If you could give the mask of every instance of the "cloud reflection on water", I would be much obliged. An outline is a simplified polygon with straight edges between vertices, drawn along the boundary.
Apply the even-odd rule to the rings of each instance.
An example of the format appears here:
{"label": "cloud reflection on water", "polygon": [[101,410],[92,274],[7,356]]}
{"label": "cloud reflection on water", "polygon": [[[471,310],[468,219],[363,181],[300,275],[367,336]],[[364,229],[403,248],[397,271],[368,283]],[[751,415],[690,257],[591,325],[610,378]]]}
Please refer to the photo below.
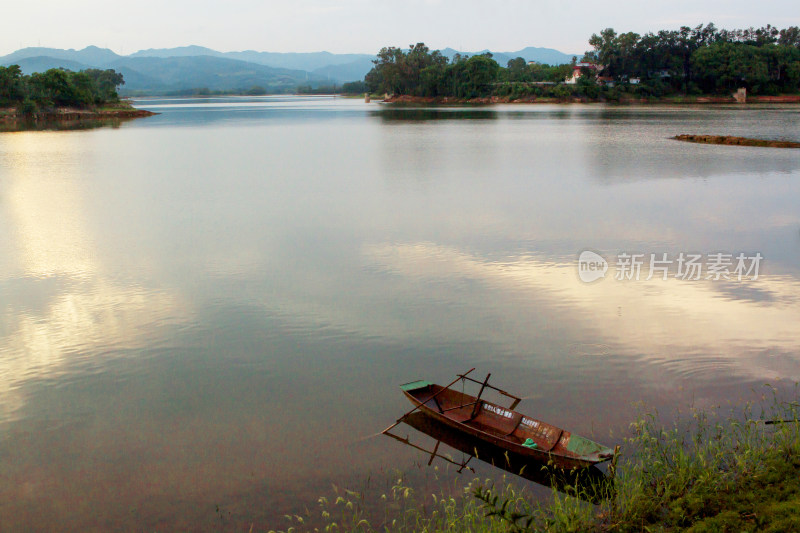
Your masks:
{"label": "cloud reflection on water", "polygon": [[[576,261],[563,262],[523,256],[501,261],[490,260],[455,248],[428,243],[365,245],[364,258],[370,265],[418,284],[431,285],[435,279],[470,280],[506,294],[514,293],[514,298],[486,302],[486,307],[498,316],[498,323],[506,324],[523,321],[534,315],[549,316],[561,323],[574,324],[577,331],[596,331],[596,342],[610,345],[616,353],[639,358],[657,373],[662,366],[674,373],[712,379],[719,371],[757,379],[800,379],[800,367],[788,374],[777,372],[760,357],[764,350],[780,355],[790,354],[795,361],[800,361],[800,349],[796,335],[796,324],[800,323],[800,280],[785,275],[761,275],[758,280],[730,281],[685,281],[681,280],[619,281],[613,279],[613,270],[603,281],[587,284],[578,279]],[[494,331],[494,341],[500,344],[507,342],[507,329]],[[535,338],[536,332],[523,327],[514,330]],[[454,339],[462,330],[451,331]]]}
{"label": "cloud reflection on water", "polygon": [[17,156],[7,167],[9,173],[4,176],[5,214],[8,220],[3,252],[11,260],[0,283],[25,294],[38,293],[42,296],[34,306],[32,297],[9,299],[0,311],[3,327],[3,339],[0,343],[0,420],[10,420],[25,401],[21,385],[29,380],[55,378],[78,364],[93,366],[100,363],[87,359],[102,354],[117,354],[152,343],[152,332],[147,329],[189,314],[186,303],[169,291],[148,288],[136,283],[119,284],[104,268],[102,255],[95,241],[91,225],[84,217],[81,184],[87,169],[85,147],[77,137],[61,134],[21,133],[4,137],[4,143],[11,145]]}

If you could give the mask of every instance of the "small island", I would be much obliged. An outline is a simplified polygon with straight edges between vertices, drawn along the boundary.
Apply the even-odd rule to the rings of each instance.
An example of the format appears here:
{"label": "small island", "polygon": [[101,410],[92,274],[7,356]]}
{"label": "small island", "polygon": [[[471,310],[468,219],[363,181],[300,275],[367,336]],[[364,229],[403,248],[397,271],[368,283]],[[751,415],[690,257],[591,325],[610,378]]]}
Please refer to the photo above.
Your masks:
{"label": "small island", "polygon": [[155,115],[151,112],[133,108],[129,102],[120,99],[116,88],[125,83],[122,74],[111,70],[90,69],[78,72],[61,69],[51,69],[41,73],[23,74],[18,64],[0,68],[0,131],[17,131],[41,129],[79,129],[118,124],[123,120]]}
{"label": "small island", "polygon": [[709,135],[703,135],[681,134],[671,138],[680,141],[707,144],[760,147],[787,148],[800,148],[800,142],[759,139],[731,136]]}

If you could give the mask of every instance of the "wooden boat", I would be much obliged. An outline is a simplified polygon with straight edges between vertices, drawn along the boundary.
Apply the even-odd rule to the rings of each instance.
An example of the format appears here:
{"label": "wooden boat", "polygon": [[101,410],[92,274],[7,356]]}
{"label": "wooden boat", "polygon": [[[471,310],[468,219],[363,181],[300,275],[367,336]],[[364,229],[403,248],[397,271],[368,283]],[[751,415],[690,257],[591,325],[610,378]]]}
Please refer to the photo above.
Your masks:
{"label": "wooden boat", "polygon": [[[518,398],[488,384],[488,375],[484,382],[474,380],[463,374],[459,378],[481,384],[481,389],[477,397],[448,388],[453,384],[444,387],[427,381],[416,381],[402,385],[401,389],[415,407],[428,416],[465,434],[482,440],[534,461],[562,468],[583,468],[614,458],[614,450],[563,429],[517,412],[512,409],[520,402]],[[479,398],[486,386],[517,400],[507,408]],[[397,423],[403,421],[404,416]]]}
{"label": "wooden boat", "polygon": [[[430,455],[429,466],[436,457],[460,467],[459,471],[468,468],[473,459],[483,462],[525,479],[596,504],[611,495],[614,490],[613,477],[605,473],[595,466],[577,469],[564,469],[533,460],[529,455],[523,456],[507,449],[467,434],[432,417],[418,410],[404,418],[404,423],[437,442],[433,450],[423,448],[411,442],[409,436],[388,435],[396,440]],[[460,463],[451,455],[440,451],[440,442],[463,454]]]}

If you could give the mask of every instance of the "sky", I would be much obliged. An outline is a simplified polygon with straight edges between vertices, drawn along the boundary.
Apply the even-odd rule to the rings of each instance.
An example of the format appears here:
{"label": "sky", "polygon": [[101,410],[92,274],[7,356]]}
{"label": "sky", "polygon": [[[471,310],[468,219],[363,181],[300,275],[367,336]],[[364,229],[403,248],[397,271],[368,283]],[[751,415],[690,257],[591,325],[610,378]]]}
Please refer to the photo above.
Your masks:
{"label": "sky", "polygon": [[423,41],[432,49],[450,47],[467,52],[488,49],[498,52],[516,51],[528,46],[553,48],[572,55],[587,51],[589,37],[605,28],[642,33],[712,22],[721,28],[759,27],[769,23],[780,28],[800,25],[800,11],[795,0],[693,0],[648,1],[530,0],[481,1],[473,0],[283,0],[145,0],[127,3],[114,3],[98,0],[7,0],[2,7],[2,31],[0,35],[0,56],[28,46],[80,49],[92,44],[127,55],[141,49],[199,45],[222,51],[252,50],[278,52],[306,52],[326,50],[337,53],[375,53],[383,46],[405,46]]}

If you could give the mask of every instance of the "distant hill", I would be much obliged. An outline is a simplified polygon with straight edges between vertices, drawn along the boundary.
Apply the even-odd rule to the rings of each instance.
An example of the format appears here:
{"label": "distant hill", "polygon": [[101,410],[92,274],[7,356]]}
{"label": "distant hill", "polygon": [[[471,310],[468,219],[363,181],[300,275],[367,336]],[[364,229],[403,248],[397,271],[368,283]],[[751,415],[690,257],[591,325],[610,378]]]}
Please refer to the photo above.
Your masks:
{"label": "distant hill", "polygon": [[[308,74],[304,71],[274,68],[263,65],[221,57],[205,56],[165,57],[133,57],[121,58],[105,66],[122,73],[126,80],[125,90],[147,90],[163,92],[205,87],[214,90],[248,89],[254,86],[261,86],[271,92],[283,92],[295,90],[298,85],[307,83]],[[147,81],[144,86],[140,86],[129,74],[141,75]],[[309,81],[318,81],[315,77]]]}
{"label": "distant hill", "polygon": [[[375,54],[336,54],[328,52],[290,53],[260,52],[256,51],[222,52],[200,46],[194,45],[174,48],[141,50],[126,56],[119,55],[108,49],[90,46],[81,50],[34,47],[24,48],[0,58],[0,65],[19,64],[25,74],[60,67],[75,70],[90,68],[113,68],[123,74],[126,82],[121,92],[154,93],[201,88],[216,90],[248,89],[254,86],[261,86],[271,92],[290,92],[300,85],[316,86],[362,80],[372,67]],[[516,57],[522,57],[528,61],[552,64],[569,63],[573,56],[552,49],[529,47],[519,51],[492,53],[495,60],[503,66]],[[447,47],[441,52],[451,59],[458,51]],[[462,55],[471,56],[484,52],[461,52]]]}
{"label": "distant hill", "polygon": [[528,47],[516,52],[507,52],[503,54],[513,59],[517,57],[522,57],[529,61],[534,61],[545,64],[556,65],[570,63],[573,57],[577,57],[578,61],[583,55],[583,53],[570,54],[566,54],[554,49],[538,47]]}
{"label": "distant hill", "polygon": [[29,47],[18,50],[4,57],[0,57],[0,65],[17,64],[24,59],[39,57],[49,57],[62,60],[66,60],[93,66],[97,66],[105,64],[122,57],[108,49],[103,49],[92,45],[81,50],[67,49],[69,50],[39,47]]}
{"label": "distant hill", "polygon": [[376,56],[367,54],[335,54],[328,52],[292,53],[260,52],[251,50],[231,52],[220,52],[200,46],[187,46],[167,49],[151,49],[139,51],[127,57],[158,57],[163,58],[172,57],[199,56],[203,55],[228,58],[279,68],[310,71],[331,66],[348,64],[358,60],[372,60]]}
{"label": "distant hill", "polygon": [[[321,77],[302,70],[279,68],[222,57],[207,55],[167,57],[133,56],[121,56],[111,53],[95,53],[98,49],[70,50],[38,49],[28,48],[0,58],[0,65],[19,64],[24,73],[40,72],[53,68],[64,68],[75,71],[91,68],[113,69],[123,74],[126,83],[121,88],[121,93],[159,93],[199,88],[207,88],[211,90],[225,90],[248,89],[258,85],[270,92],[292,92],[301,84],[316,86],[328,82]],[[42,52],[53,55],[31,55]]]}
{"label": "distant hill", "polygon": [[[18,64],[24,74],[31,74],[37,72],[42,72],[54,68],[63,68],[74,71],[86,70],[93,67],[88,65],[75,61],[47,56],[37,56],[35,57],[27,57],[8,63],[11,64]],[[7,64],[4,61],[3,65]]]}
{"label": "distant hill", "polygon": [[340,82],[363,80],[364,77],[374,66],[373,62],[374,56],[368,56],[368,57],[360,59],[347,63],[334,65],[330,65],[315,69],[311,72],[316,77],[330,81]]}
{"label": "distant hill", "polygon": [[222,56],[225,54],[212,49],[195,45],[181,47],[141,50],[126,56],[130,58],[143,57],[156,57],[160,58],[179,57],[201,56],[205,55],[210,56]]}
{"label": "distant hill", "polygon": [[455,54],[459,53],[463,56],[472,56],[488,52],[492,53],[494,60],[498,62],[501,66],[506,66],[509,60],[521,57],[528,61],[533,61],[545,64],[556,65],[570,63],[574,55],[579,58],[584,54],[566,54],[556,50],[547,48],[531,47],[527,47],[515,52],[492,52],[489,50],[484,50],[476,52],[459,52],[451,48],[446,48],[441,50],[442,54],[452,59]]}

